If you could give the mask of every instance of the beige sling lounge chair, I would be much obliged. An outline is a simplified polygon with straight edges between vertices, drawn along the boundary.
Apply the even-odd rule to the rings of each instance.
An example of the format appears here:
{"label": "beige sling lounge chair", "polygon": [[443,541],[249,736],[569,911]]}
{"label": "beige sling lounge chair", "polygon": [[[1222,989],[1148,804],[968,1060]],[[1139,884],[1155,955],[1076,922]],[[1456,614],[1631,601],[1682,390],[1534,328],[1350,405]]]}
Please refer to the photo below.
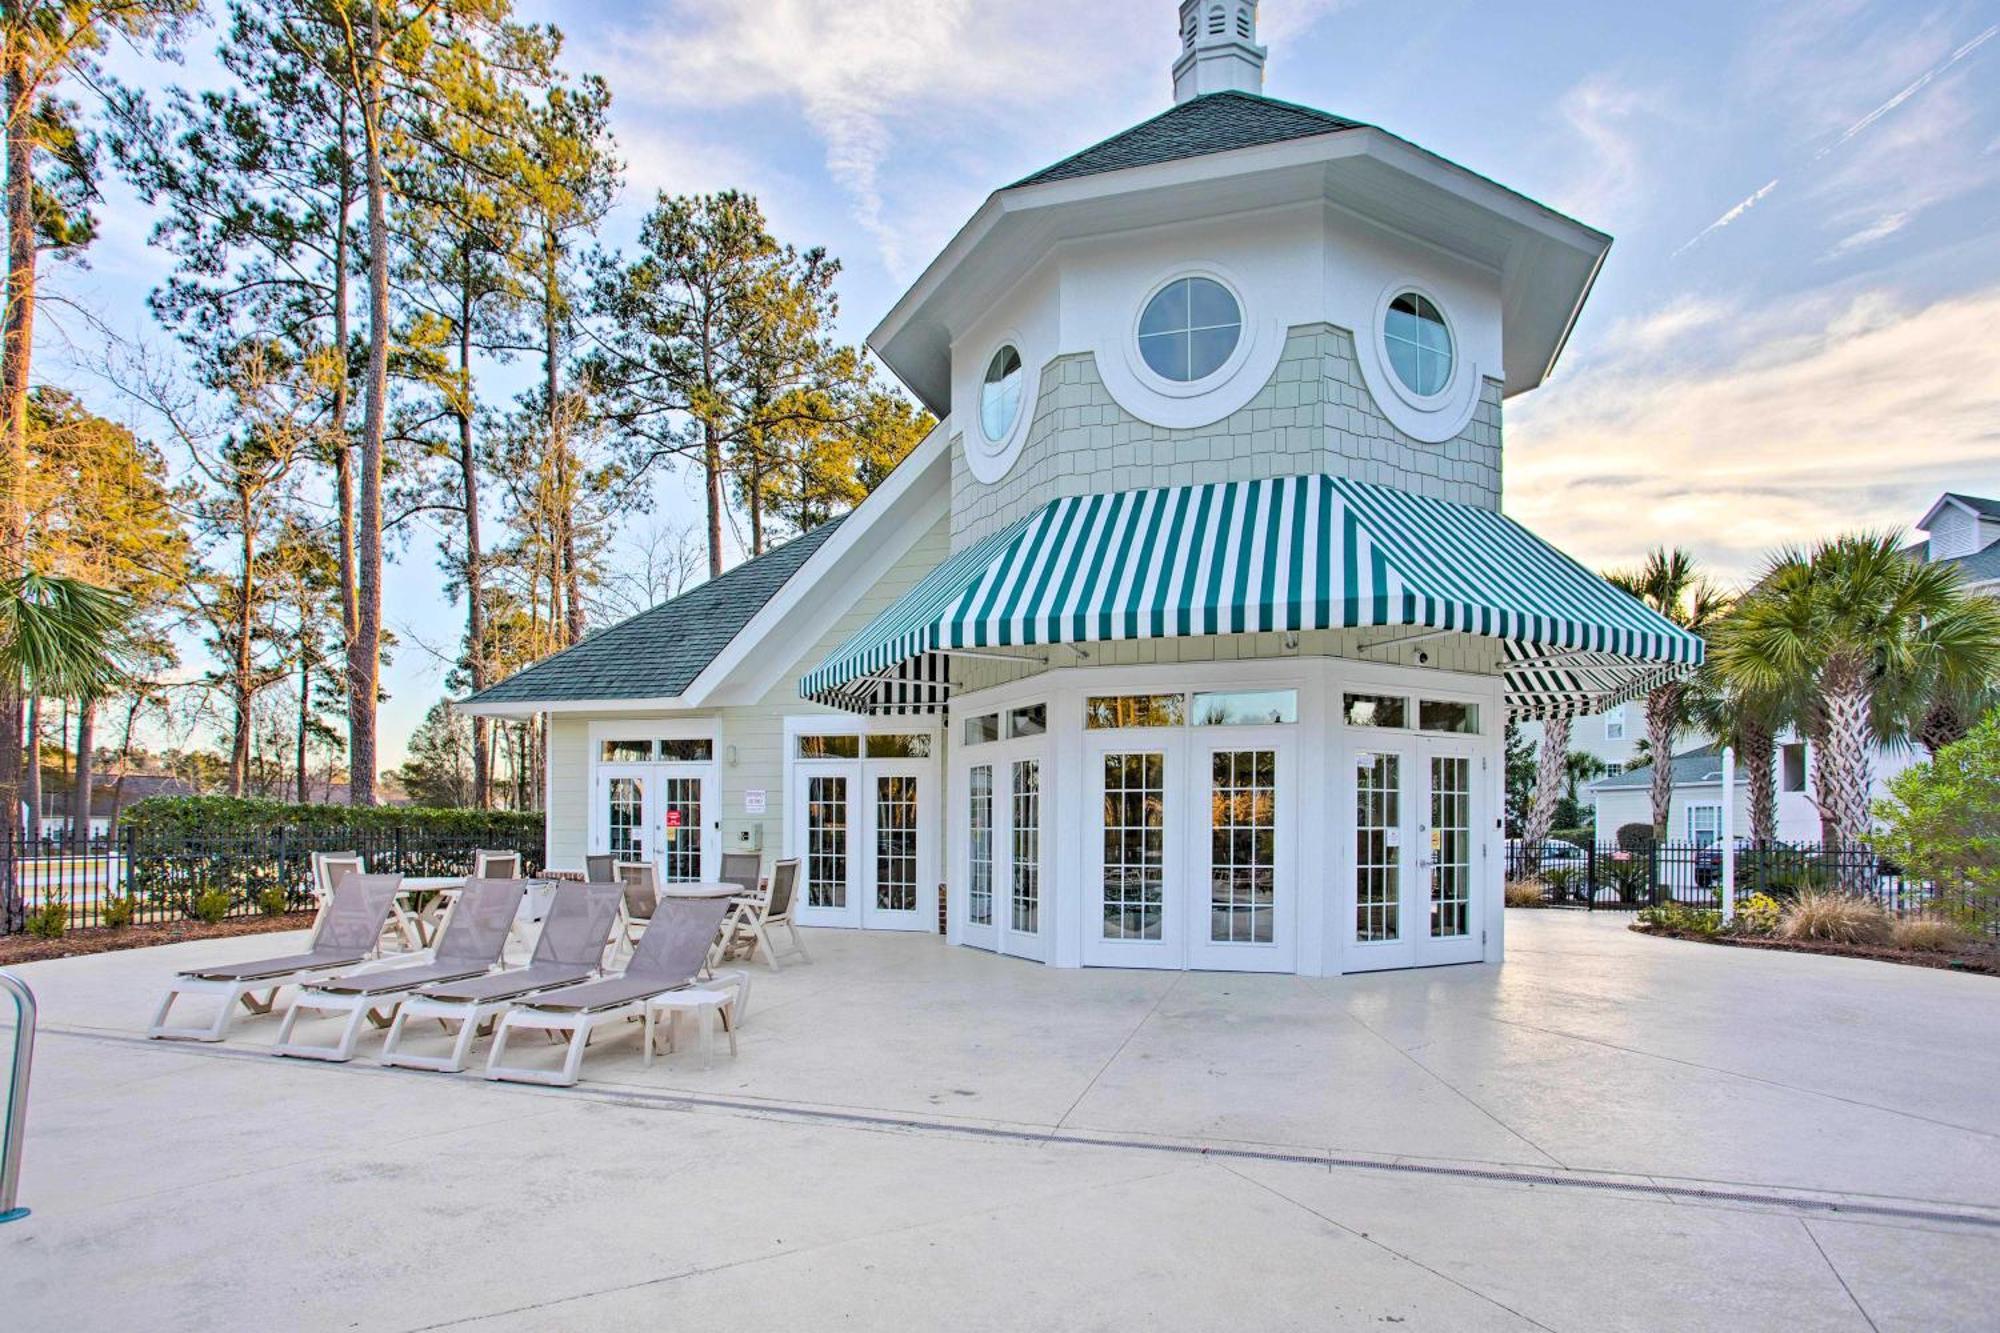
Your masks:
{"label": "beige sling lounge chair", "polygon": [[[387,1028],[397,1008],[412,992],[428,984],[462,980],[486,974],[500,962],[514,917],[526,888],[525,880],[469,880],[449,916],[429,961],[332,976],[303,986],[288,1009],[273,1054],[338,1062],[350,1059],[365,1021]],[[293,1040],[300,1017],[313,1012],[347,1014],[339,1039],[328,1045]]]}
{"label": "beige sling lounge chair", "polygon": [[[171,983],[146,1034],[152,1038],[216,1042],[222,1040],[239,1002],[254,1015],[270,1013],[279,990],[286,985],[307,984],[354,967],[377,954],[402,876],[344,873],[314,927],[306,953],[183,971]],[[220,995],[221,1005],[211,1024],[198,1027],[168,1027],[166,1019],[177,998],[189,994]]]}

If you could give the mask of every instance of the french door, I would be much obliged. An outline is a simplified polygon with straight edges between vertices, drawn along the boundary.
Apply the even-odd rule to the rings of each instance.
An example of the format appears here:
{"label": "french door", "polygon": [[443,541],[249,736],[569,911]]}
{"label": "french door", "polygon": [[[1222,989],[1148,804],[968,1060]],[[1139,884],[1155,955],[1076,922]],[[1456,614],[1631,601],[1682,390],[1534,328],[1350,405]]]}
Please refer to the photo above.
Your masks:
{"label": "french door", "polygon": [[925,761],[883,760],[832,762],[815,760],[796,763],[793,820],[804,883],[798,910],[802,924],[880,929],[933,929],[926,919],[926,904],[934,905],[936,816],[933,766]]}
{"label": "french door", "polygon": [[594,781],[591,842],[595,851],[608,852],[622,860],[652,860],[663,882],[713,881],[719,872],[719,809],[714,766],[702,763],[605,763],[598,766]]}
{"label": "french door", "polygon": [[1477,776],[1480,761],[1469,747],[1450,742],[1417,739],[1361,743],[1354,753],[1350,787],[1353,815],[1351,873],[1345,907],[1346,971],[1358,971],[1476,961],[1483,955],[1481,834],[1484,790]]}
{"label": "french door", "polygon": [[1032,960],[1047,961],[1053,921],[1045,896],[1044,747],[1037,743],[984,746],[977,751],[978,761],[964,769],[960,788],[965,832],[961,882],[966,886],[962,938],[966,944]]}
{"label": "french door", "polygon": [[1092,965],[1290,972],[1296,964],[1295,740],[1290,728],[1219,728],[1101,733],[1086,740],[1085,919],[1083,962]]}

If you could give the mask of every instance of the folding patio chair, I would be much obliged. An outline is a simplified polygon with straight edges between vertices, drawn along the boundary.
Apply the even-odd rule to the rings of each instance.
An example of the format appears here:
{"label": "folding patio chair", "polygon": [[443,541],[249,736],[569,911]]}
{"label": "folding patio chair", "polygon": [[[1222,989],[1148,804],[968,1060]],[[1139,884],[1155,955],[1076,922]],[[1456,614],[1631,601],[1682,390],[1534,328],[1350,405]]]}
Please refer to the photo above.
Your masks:
{"label": "folding patio chair", "polygon": [[[331,892],[328,905],[313,929],[306,953],[235,964],[193,969],[179,973],[171,983],[147,1033],[150,1038],[210,1041],[222,1040],[239,1001],[253,1014],[267,1014],[273,1009],[278,990],[289,984],[306,984],[355,966],[379,953],[382,936],[403,877],[399,875],[364,875],[350,872],[343,875]],[[188,994],[221,995],[221,1007],[207,1027],[168,1027],[167,1014],[179,996]]]}
{"label": "folding patio chair", "polygon": [[[525,880],[469,880],[451,912],[429,961],[340,975],[304,985],[289,1007],[273,1054],[334,1061],[350,1060],[365,1020],[385,1028],[409,993],[426,984],[460,980],[486,974],[500,961],[514,916],[526,888]],[[292,1041],[298,1019],[309,1012],[344,1013],[348,1016],[338,1039],[331,1045]]]}
{"label": "folding patio chair", "polygon": [[471,878],[492,879],[513,879],[521,877],[521,855],[516,851],[474,850]]}
{"label": "folding patio chair", "polygon": [[660,889],[656,865],[650,861],[618,861],[615,866],[616,879],[625,889],[614,946],[614,956],[631,948],[647,927],[660,897]]}
{"label": "folding patio chair", "polygon": [[324,915],[336,884],[347,874],[366,874],[365,858],[354,852],[311,852],[310,857],[310,886],[316,901],[315,930]]}
{"label": "folding patio chair", "polygon": [[733,899],[729,919],[725,927],[724,952],[739,944],[745,945],[753,959],[759,945],[768,966],[774,971],[779,969],[778,955],[773,936],[775,928],[783,927],[788,934],[792,952],[808,963],[811,959],[794,920],[801,861],[795,858],[776,862],[767,890],[751,899]]}
{"label": "folding patio chair", "polygon": [[617,879],[615,868],[617,859],[613,853],[586,854],[586,878],[589,883],[616,883]]}
{"label": "folding patio chair", "polygon": [[[429,984],[402,1002],[378,1058],[383,1064],[446,1072],[463,1071],[474,1036],[491,1029],[492,1021],[514,1001],[538,991],[588,980],[598,973],[618,913],[622,892],[617,884],[557,883],[529,965],[464,980]],[[407,1023],[435,1018],[449,1032],[451,1024],[458,1023],[456,1039],[449,1056],[421,1056],[403,1051]]]}
{"label": "folding patio chair", "polygon": [[[626,969],[619,976],[539,993],[516,1003],[499,1019],[486,1070],[486,1078],[566,1087],[574,1084],[592,1031],[607,1024],[641,1017],[647,1051],[652,1050],[656,1017],[647,1004],[651,999],[692,986],[705,963],[729,903],[726,898],[667,898],[658,903]],[[563,1066],[553,1070],[506,1064],[505,1054],[510,1036],[527,1029],[570,1032]],[[718,1002],[727,998],[715,991]]]}

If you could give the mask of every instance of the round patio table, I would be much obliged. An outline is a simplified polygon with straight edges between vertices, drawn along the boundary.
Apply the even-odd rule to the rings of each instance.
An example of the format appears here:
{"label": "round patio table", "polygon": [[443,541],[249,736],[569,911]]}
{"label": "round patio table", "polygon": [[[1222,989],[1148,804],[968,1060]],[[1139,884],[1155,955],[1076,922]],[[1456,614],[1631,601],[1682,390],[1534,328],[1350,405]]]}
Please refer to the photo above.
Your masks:
{"label": "round patio table", "polygon": [[743,893],[742,886],[733,883],[719,882],[671,882],[662,885],[660,891],[661,897],[706,898],[734,897]]}

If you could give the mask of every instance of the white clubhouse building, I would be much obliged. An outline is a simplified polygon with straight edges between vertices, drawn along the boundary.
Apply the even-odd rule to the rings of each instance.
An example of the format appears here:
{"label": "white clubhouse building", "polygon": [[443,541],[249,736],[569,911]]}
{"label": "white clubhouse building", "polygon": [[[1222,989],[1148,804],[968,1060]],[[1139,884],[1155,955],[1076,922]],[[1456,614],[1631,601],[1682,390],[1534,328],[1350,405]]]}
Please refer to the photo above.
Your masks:
{"label": "white clubhouse building", "polygon": [[1171,110],[992,194],[878,325],[869,343],[941,424],[854,513],[523,671],[465,704],[469,712],[549,716],[548,860],[572,866],[593,850],[656,859],[668,878],[713,878],[728,848],[804,859],[803,925],[937,930],[941,884],[951,941],[1055,965],[1337,973],[1501,958],[1501,744],[1505,719],[1598,710],[1699,661],[1701,645],[1501,515],[1502,403],[1549,375],[1608,249],[1609,237],[1380,129],[1264,97],[1254,2],[1185,0]]}

